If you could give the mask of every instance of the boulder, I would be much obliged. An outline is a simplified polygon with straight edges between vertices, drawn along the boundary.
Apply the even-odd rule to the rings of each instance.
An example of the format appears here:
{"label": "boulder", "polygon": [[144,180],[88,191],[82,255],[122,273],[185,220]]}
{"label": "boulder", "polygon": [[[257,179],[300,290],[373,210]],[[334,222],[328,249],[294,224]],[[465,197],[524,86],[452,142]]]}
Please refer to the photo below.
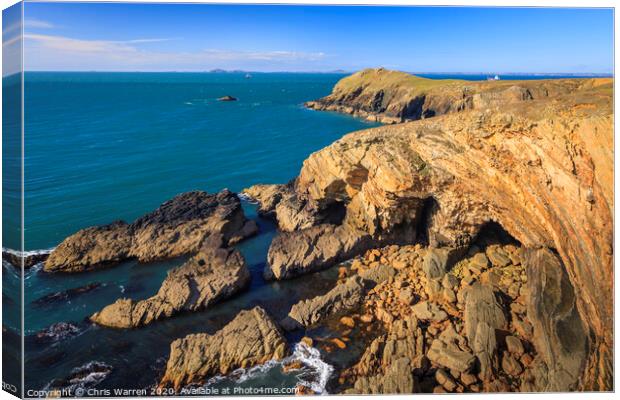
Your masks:
{"label": "boulder", "polygon": [[326,294],[311,299],[303,300],[293,305],[287,317],[281,323],[282,327],[288,330],[293,330],[299,328],[312,326],[329,316],[338,314],[354,308],[358,306],[363,298],[364,290],[364,284],[362,279],[358,275],[347,279],[344,283],[338,284]]}
{"label": "boulder", "polygon": [[461,252],[451,248],[429,248],[424,255],[422,267],[428,279],[434,279],[441,278],[449,271],[457,257]]}
{"label": "boulder", "polygon": [[101,325],[116,328],[133,328],[149,324],[157,320],[171,317],[182,312],[195,311],[207,308],[217,302],[230,297],[247,287],[250,281],[250,274],[240,253],[236,250],[222,247],[223,241],[221,235],[211,235],[205,242],[199,252],[184,264],[170,271],[156,295],[144,300],[120,299],[90,317],[91,321]]}
{"label": "boulder", "polygon": [[220,374],[225,375],[240,367],[247,368],[262,364],[272,359],[279,360],[284,358],[288,352],[287,343],[277,326],[265,311],[258,306],[250,310],[241,311],[234,319],[220,330],[213,334],[192,334],[172,342],[165,373],[160,383],[160,387],[173,387],[177,390],[185,385],[192,384],[202,384],[211,376]]}
{"label": "boulder", "polygon": [[439,322],[445,320],[448,316],[446,312],[441,309],[438,305],[432,302],[428,301],[423,301],[418,303],[414,306],[411,309],[412,314],[420,320],[429,321]]}
{"label": "boulder", "polygon": [[[576,296],[575,291],[559,258],[550,249],[529,249],[524,252],[524,263],[527,269],[529,297],[527,315],[533,326],[533,342],[541,361],[545,364],[546,376],[537,375],[535,385],[538,391],[568,391],[577,389],[580,374],[586,362],[586,354],[588,343],[588,337],[576,305]],[[606,379],[603,375],[596,379]]]}
{"label": "boulder", "polygon": [[505,340],[506,342],[506,347],[509,353],[510,353],[517,357],[521,357],[524,353],[525,352],[524,347],[522,341],[518,338],[514,336],[506,336]]}
{"label": "boulder", "polygon": [[415,317],[410,317],[403,320],[396,320],[388,333],[373,340],[365,350],[357,364],[348,371],[354,378],[353,387],[345,393],[349,394],[409,394],[419,391],[417,380],[414,375],[414,371],[423,367],[425,362],[424,351],[424,337]]}
{"label": "boulder", "polygon": [[342,227],[328,224],[323,224],[298,231],[281,233],[273,239],[268,252],[267,265],[263,274],[266,279],[289,279],[307,273],[327,268],[339,262],[351,258],[371,247],[371,243],[365,233],[348,230]]}
{"label": "boulder", "polygon": [[497,350],[496,330],[487,323],[482,321],[477,324],[474,338],[470,343],[474,353],[478,359],[479,365],[479,378],[484,382],[491,382],[495,377],[496,373],[498,370],[498,357]]}
{"label": "boulder", "polygon": [[481,284],[477,282],[465,290],[465,308],[463,317],[466,337],[470,342],[474,342],[479,323],[483,322],[493,329],[500,329],[506,327],[507,321],[502,308],[499,304],[495,296],[492,286]]}
{"label": "boulder", "polygon": [[375,285],[385,281],[396,276],[397,270],[392,267],[388,265],[383,264],[379,264],[379,265],[372,267],[365,268],[358,271],[359,276],[363,278],[366,282],[367,281],[374,283]]}
{"label": "boulder", "polygon": [[471,371],[475,363],[476,357],[471,353],[461,350],[454,342],[446,342],[440,339],[434,339],[427,354],[428,359],[436,364],[460,373]]}
{"label": "boulder", "polygon": [[486,250],[486,254],[492,265],[496,267],[503,267],[508,266],[511,262],[509,255],[506,251],[504,251],[502,247],[498,245],[489,245]]}

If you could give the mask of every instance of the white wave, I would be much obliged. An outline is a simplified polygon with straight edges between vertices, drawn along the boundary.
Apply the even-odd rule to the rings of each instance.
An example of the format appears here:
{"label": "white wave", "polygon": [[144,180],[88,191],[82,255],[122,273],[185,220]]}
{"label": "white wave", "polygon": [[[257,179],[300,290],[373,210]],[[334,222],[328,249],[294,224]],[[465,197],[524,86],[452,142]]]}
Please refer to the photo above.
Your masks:
{"label": "white wave", "polygon": [[238,193],[237,196],[241,201],[244,201],[251,204],[258,204],[259,202],[257,200],[250,196],[244,193]]}
{"label": "white wave", "polygon": [[54,249],[55,251],[55,247],[50,248],[46,249],[31,250],[22,252],[18,250],[15,250],[10,248],[2,247],[2,252],[5,252],[19,257],[20,256],[26,257],[38,255],[41,255],[50,254]]}
{"label": "white wave", "polygon": [[293,360],[299,361],[306,366],[315,372],[316,378],[310,381],[302,380],[298,383],[310,388],[314,392],[318,394],[328,394],[325,389],[329,379],[334,370],[333,366],[330,365],[321,359],[319,350],[304,343],[301,342],[296,344],[294,352],[292,356]]}
{"label": "white wave", "polygon": [[333,367],[321,359],[319,350],[302,342],[295,344],[293,354],[281,360],[271,360],[263,364],[252,367],[248,369],[240,368],[225,376],[217,375],[209,379],[203,386],[206,388],[228,378],[238,384],[265,374],[274,368],[279,368],[284,365],[294,362],[300,362],[303,366],[298,383],[311,389],[315,394],[327,394],[326,387],[330,377],[334,371]]}
{"label": "white wave", "polygon": [[111,373],[113,368],[109,365],[98,361],[91,361],[81,366],[73,369],[68,377],[63,380],[55,380],[49,383],[43,388],[42,392],[53,390],[63,389],[74,395],[81,397],[84,389],[90,388],[95,386],[102,382]]}
{"label": "white wave", "polygon": [[281,361],[274,360],[270,360],[263,364],[255,366],[247,370],[242,368],[236,370],[231,373],[231,377],[236,377],[236,383],[241,383],[258,376],[266,373],[273,368],[277,366],[281,365]]}

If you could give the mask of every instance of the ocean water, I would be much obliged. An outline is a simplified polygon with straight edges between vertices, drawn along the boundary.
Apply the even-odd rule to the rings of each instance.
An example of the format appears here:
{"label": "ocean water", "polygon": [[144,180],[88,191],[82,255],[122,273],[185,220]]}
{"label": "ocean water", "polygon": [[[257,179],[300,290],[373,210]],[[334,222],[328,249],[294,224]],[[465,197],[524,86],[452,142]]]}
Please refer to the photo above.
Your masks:
{"label": "ocean water", "polygon": [[[285,183],[297,175],[305,158],[348,132],[377,125],[348,116],[305,109],[302,102],[325,96],[343,74],[253,74],[251,80],[235,73],[25,73],[25,250],[49,249],[79,229],[120,219],[131,221],[179,193],[196,189],[214,192],[226,188],[236,191],[257,183]],[[276,231],[273,222],[258,217],[253,204],[243,203],[247,216],[258,221],[261,234],[239,245],[254,278],[249,291],[207,311],[185,315],[135,330],[121,331],[94,326],[84,319],[120,297],[145,298],[156,293],[168,270],[183,263],[184,258],[149,264],[127,262],[113,268],[76,275],[48,275],[36,267],[25,275],[26,391],[53,387],[78,369],[83,377],[76,387],[144,389],[155,384],[163,371],[171,342],[190,333],[216,331],[243,309],[260,305],[278,318],[283,317],[292,303],[325,291],[335,283],[332,270],[305,280],[266,284],[262,278],[267,250]],[[294,387],[296,382],[307,380],[322,386],[321,378],[330,368],[319,359],[315,349],[299,349],[293,357],[304,359],[308,367],[298,373],[282,374],[278,365],[213,382],[214,387],[265,385]],[[10,266],[4,265],[5,295],[18,299],[18,278]],[[99,286],[78,296],[41,301],[46,296],[91,284]],[[73,324],[53,337],[41,337],[40,332],[60,322]],[[87,371],[94,365],[105,365],[111,372]],[[234,102],[220,102],[216,99],[227,94],[239,99]],[[289,335],[292,347],[298,337]]]}
{"label": "ocean water", "polygon": [[[164,201],[179,193],[198,189],[212,192],[227,188],[237,191],[256,183],[284,183],[297,175],[305,158],[348,132],[373,126],[348,116],[312,111],[302,107],[302,102],[326,95],[343,74],[254,74],[251,80],[240,73],[25,73],[25,200],[26,250],[50,248],[77,229],[118,219],[131,220],[155,208]],[[218,102],[217,98],[227,94],[239,99],[235,102]]]}
{"label": "ocean water", "polygon": [[[133,220],[181,192],[199,189],[214,192],[226,188],[236,191],[257,183],[285,183],[297,175],[305,158],[349,132],[377,125],[340,114],[307,110],[301,103],[327,95],[342,74],[254,74],[250,80],[240,73],[42,73],[25,74],[25,250],[51,249],[67,236],[84,227],[108,223],[118,219]],[[163,371],[171,342],[190,333],[216,331],[243,309],[260,305],[279,320],[295,301],[326,292],[334,285],[336,271],[328,270],[291,281],[266,283],[262,278],[268,247],[277,230],[273,222],[256,216],[256,206],[244,202],[245,213],[259,223],[260,234],[238,245],[253,275],[250,290],[204,312],[186,314],[135,330],[115,330],[98,327],[85,321],[88,316],[121,297],[146,298],[156,293],[168,270],[181,264],[185,258],[147,264],[130,261],[109,269],[73,275],[45,274],[37,266],[25,275],[26,389],[37,390],[52,387],[76,371],[83,377],[72,388],[141,389],[153,387]],[[209,388],[270,386],[287,388],[304,381],[319,391],[325,390],[335,356],[326,361],[325,354],[299,345],[292,357],[303,361],[304,370],[284,375],[277,364],[248,371],[238,371],[232,376],[211,381]],[[19,277],[11,266],[3,265],[4,299],[10,301],[19,297]],[[40,301],[47,296],[94,283],[95,289],[77,296]],[[42,337],[39,333],[57,323],[71,323],[54,336]],[[486,79],[485,75],[460,76],[434,75],[438,78]],[[235,102],[220,102],[215,99],[228,94],[239,99]],[[303,332],[287,335],[293,347]],[[105,366],[104,372],[92,370],[93,365]]]}

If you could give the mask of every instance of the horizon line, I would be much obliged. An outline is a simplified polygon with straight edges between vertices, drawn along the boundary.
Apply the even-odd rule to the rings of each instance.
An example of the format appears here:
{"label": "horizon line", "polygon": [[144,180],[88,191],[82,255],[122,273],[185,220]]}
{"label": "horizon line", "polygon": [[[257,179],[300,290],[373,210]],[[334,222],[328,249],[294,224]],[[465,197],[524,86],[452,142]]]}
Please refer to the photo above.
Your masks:
{"label": "horizon line", "polygon": [[[267,73],[300,73],[298,74],[311,73],[340,74],[352,74],[369,68],[365,68],[353,70],[337,69],[309,71],[284,70],[261,71],[238,69],[227,69],[216,68],[208,70],[25,70],[2,76],[6,77],[22,73],[52,72],[57,73],[254,73],[258,74]],[[384,69],[402,72],[410,74],[444,75],[452,74],[457,75],[513,75],[517,76],[524,75],[549,76],[559,75],[578,76],[614,76],[614,72],[541,72],[491,71],[411,71],[386,68]]]}

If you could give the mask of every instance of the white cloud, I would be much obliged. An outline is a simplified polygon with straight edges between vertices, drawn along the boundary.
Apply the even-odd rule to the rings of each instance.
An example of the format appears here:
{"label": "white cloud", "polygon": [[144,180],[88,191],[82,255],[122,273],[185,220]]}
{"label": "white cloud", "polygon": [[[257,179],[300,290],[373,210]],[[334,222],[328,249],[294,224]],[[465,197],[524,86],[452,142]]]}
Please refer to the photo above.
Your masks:
{"label": "white cloud", "polygon": [[40,29],[49,29],[57,27],[53,24],[49,22],[35,19],[25,19],[24,21],[24,25],[25,29],[39,28]]}
{"label": "white cloud", "polygon": [[214,60],[261,60],[266,61],[289,60],[303,60],[310,61],[319,60],[325,57],[325,54],[321,52],[311,53],[284,51],[249,52],[245,51],[235,51],[212,49],[207,49],[201,53]]}
{"label": "white cloud", "polygon": [[87,40],[58,36],[27,33],[25,37],[25,57],[27,70],[179,70],[204,70],[214,68],[224,68],[237,69],[241,68],[274,69],[287,67],[297,63],[314,63],[324,59],[326,55],[321,52],[268,51],[244,51],[213,49],[202,50],[195,52],[181,52],[159,51],[141,47],[141,44],[174,40],[173,38],[144,38],[120,41],[98,40]]}

